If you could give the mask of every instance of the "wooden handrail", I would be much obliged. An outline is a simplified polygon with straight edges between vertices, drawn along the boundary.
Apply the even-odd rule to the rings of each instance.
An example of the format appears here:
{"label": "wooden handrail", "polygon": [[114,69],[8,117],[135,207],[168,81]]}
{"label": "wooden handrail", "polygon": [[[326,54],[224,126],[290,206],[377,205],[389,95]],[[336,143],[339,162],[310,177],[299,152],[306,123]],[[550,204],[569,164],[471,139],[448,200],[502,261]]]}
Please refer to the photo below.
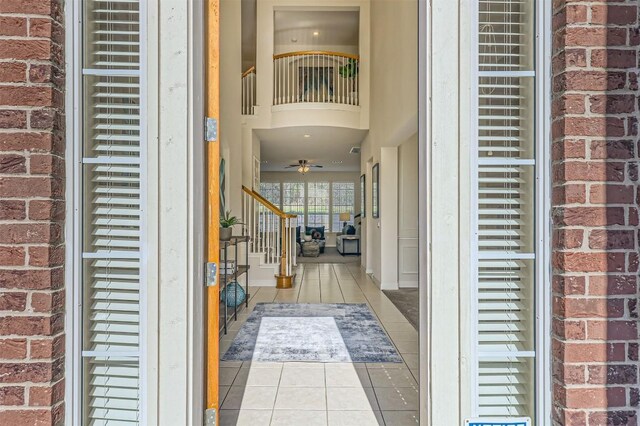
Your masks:
{"label": "wooden handrail", "polygon": [[284,212],[257,192],[251,189],[250,189],[243,185],[242,187],[243,191],[259,202],[271,211],[276,215],[281,218],[296,218],[297,215],[288,214]]}
{"label": "wooden handrail", "polygon": [[254,74],[256,70],[256,67],[254,66],[252,66],[243,73],[242,74],[242,79],[253,72]]}
{"label": "wooden handrail", "polygon": [[350,59],[359,60],[359,55],[349,54],[337,52],[327,51],[315,51],[311,50],[309,51],[302,51],[290,52],[274,55],[273,56],[274,60],[287,57],[300,56],[313,55],[317,55],[336,56],[345,58]]}

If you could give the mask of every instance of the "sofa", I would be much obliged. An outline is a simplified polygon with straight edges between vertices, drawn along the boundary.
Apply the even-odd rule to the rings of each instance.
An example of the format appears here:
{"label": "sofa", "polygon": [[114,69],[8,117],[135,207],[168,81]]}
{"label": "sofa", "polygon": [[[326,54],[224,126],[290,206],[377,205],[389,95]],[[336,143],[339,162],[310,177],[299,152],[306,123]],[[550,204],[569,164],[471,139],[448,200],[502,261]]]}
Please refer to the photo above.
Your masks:
{"label": "sofa", "polygon": [[[324,253],[326,244],[325,230],[325,226],[317,226],[313,227],[305,227],[304,234],[312,236],[312,241],[317,243],[319,246],[320,253]],[[296,242],[303,246],[304,242],[302,238],[302,230],[301,226],[296,226]]]}

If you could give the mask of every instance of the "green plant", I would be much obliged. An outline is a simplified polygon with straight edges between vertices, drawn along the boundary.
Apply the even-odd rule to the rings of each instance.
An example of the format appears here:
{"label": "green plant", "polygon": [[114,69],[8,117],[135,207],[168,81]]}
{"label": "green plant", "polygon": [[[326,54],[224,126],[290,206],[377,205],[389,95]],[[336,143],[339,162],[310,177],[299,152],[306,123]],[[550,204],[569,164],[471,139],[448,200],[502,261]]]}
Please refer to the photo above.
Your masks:
{"label": "green plant", "polygon": [[229,228],[235,225],[238,225],[243,223],[235,216],[231,216],[231,212],[227,211],[220,219],[220,226],[223,228]]}
{"label": "green plant", "polygon": [[355,78],[358,73],[358,62],[356,59],[350,58],[345,65],[339,67],[339,73],[341,77],[346,78]]}

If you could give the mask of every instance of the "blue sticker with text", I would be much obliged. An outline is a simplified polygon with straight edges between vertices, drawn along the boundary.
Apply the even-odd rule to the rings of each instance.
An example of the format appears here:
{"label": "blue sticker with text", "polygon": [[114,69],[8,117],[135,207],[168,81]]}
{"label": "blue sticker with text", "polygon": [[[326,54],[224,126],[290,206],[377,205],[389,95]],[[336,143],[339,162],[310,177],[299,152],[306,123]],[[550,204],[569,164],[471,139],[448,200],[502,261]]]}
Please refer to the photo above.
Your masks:
{"label": "blue sticker with text", "polygon": [[465,421],[465,426],[531,426],[530,418],[524,418],[516,419],[512,418],[508,419],[488,419],[470,419]]}

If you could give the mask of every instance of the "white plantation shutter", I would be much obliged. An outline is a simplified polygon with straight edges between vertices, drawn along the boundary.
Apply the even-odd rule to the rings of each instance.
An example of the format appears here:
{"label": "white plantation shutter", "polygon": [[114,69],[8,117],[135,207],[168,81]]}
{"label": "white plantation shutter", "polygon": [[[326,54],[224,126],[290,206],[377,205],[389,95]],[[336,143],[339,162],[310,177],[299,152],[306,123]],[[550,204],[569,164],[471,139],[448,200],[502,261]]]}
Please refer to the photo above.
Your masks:
{"label": "white plantation shutter", "polygon": [[83,189],[82,222],[83,245],[82,292],[83,299],[82,356],[83,361],[82,382],[82,425],[127,425],[144,424],[141,395],[141,374],[143,370],[142,317],[144,310],[144,276],[141,252],[144,239],[142,222],[144,177],[145,144],[141,124],[143,103],[140,78],[141,74],[141,2],[137,0],[85,0],[80,3],[82,22],[82,56],[83,60],[82,109],[83,113],[82,180]]}
{"label": "white plantation shutter", "polygon": [[478,60],[476,170],[475,174],[476,234],[474,241],[475,262],[476,348],[476,376],[475,414],[481,417],[534,417],[536,384],[535,358],[536,354],[535,323],[536,267],[536,176],[535,121],[534,0],[478,0]]}

